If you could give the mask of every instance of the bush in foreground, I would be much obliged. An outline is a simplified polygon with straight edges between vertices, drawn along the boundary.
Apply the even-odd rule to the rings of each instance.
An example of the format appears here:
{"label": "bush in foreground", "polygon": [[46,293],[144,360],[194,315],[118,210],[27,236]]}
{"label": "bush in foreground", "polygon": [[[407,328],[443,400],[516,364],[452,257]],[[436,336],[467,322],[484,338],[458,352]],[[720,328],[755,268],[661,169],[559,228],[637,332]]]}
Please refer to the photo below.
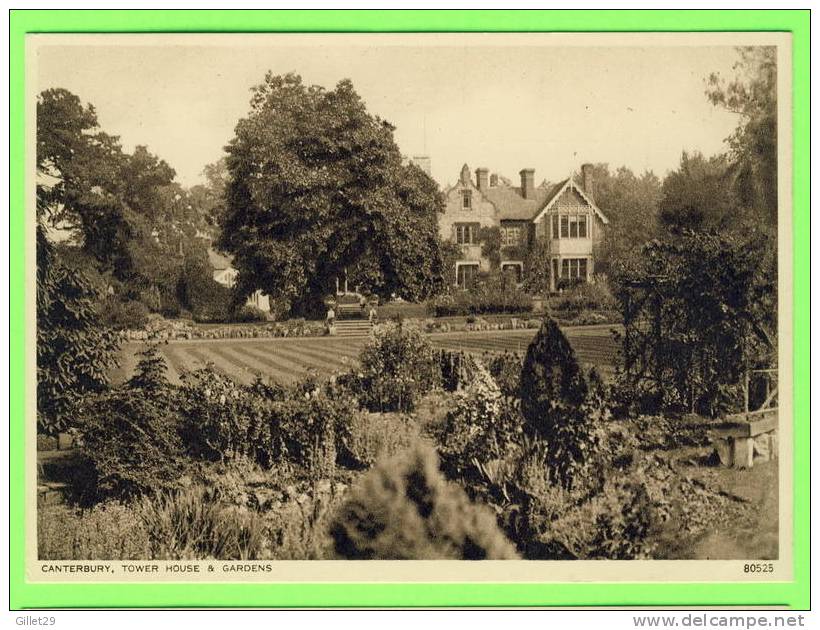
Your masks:
{"label": "bush in foreground", "polygon": [[347,559],[512,559],[517,557],[513,546],[499,530],[491,512],[484,507],[472,504],[460,488],[446,481],[438,470],[437,456],[430,450],[415,448],[398,459],[388,460],[365,475],[353,489],[350,497],[338,511],[331,528],[336,554]]}

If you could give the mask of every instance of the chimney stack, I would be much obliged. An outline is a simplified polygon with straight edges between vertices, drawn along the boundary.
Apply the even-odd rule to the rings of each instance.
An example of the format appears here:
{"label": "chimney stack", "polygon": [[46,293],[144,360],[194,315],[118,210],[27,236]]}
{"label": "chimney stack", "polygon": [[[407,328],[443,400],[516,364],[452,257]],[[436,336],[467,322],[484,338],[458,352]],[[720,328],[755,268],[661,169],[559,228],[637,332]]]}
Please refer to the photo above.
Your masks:
{"label": "chimney stack", "polygon": [[490,187],[497,187],[498,185],[498,174],[494,173],[490,175]]}
{"label": "chimney stack", "polygon": [[535,196],[534,173],[534,169],[529,168],[520,170],[521,186],[521,195],[526,199],[531,199]]}
{"label": "chimney stack", "polygon": [[489,176],[489,172],[487,168],[481,167],[476,169],[476,187],[481,191],[485,191],[488,187]]}
{"label": "chimney stack", "polygon": [[593,165],[588,163],[581,166],[582,176],[582,183],[584,191],[589,198],[594,202],[594,188]]}

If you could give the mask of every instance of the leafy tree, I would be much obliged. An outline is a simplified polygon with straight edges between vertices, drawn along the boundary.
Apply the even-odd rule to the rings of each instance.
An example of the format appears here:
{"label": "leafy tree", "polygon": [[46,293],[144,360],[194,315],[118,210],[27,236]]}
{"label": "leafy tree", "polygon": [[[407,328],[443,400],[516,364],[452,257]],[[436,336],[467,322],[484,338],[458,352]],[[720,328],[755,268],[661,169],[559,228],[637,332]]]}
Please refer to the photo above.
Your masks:
{"label": "leafy tree", "polygon": [[739,60],[734,67],[736,74],[729,82],[717,74],[712,74],[707,80],[706,95],[712,103],[740,116],[739,125],[729,139],[731,166],[730,175],[733,186],[741,205],[754,210],[756,216],[772,231],[777,226],[777,143],[778,139],[777,116],[777,64],[775,47],[738,47]]}
{"label": "leafy tree", "polygon": [[213,280],[212,269],[204,250],[192,250],[187,253],[183,261],[177,286],[177,297],[181,306],[192,313],[195,320],[206,322],[214,322],[225,321],[229,316],[233,308],[238,305],[235,301],[233,291]]}
{"label": "leafy tree", "polygon": [[[270,295],[290,301],[297,312],[321,308],[321,298],[334,288],[335,279],[351,271],[350,279],[371,285],[361,287],[387,297],[393,293],[411,300],[425,297],[441,285],[442,263],[438,248],[436,212],[443,209],[443,199],[434,182],[414,165],[403,166],[391,124],[369,114],[349,80],[343,80],[332,90],[305,85],[297,75],[275,76],[268,72],[263,83],[253,89],[250,114],[236,125],[236,135],[226,148],[230,180],[226,192],[226,211],[221,220],[221,247],[235,255],[234,262],[240,272],[238,291],[244,295],[260,288]],[[357,265],[362,265],[357,279]]]}
{"label": "leafy tree", "polygon": [[62,224],[80,233],[83,248],[95,258],[110,267],[123,268],[127,266],[121,254],[131,234],[125,213],[117,193],[117,176],[123,161],[123,155],[117,138],[104,133],[99,128],[94,108],[90,105],[83,106],[78,97],[64,89],[49,89],[39,95],[37,105],[37,204],[38,216],[45,221]]}
{"label": "leafy tree", "polygon": [[595,196],[597,205],[602,208],[609,221],[604,232],[603,239],[596,253],[596,266],[605,271],[609,270],[611,265],[632,256],[645,243],[657,237],[659,206],[661,198],[661,180],[650,170],[638,175],[623,166],[611,173],[607,164],[596,164],[593,171],[595,183]]}
{"label": "leafy tree", "polygon": [[118,338],[101,324],[94,306],[99,295],[81,272],[62,263],[47,238],[43,226],[38,222],[37,232],[37,396],[38,430],[52,435],[72,425],[77,402],[85,395],[103,390],[108,384],[107,372],[116,362]]}
{"label": "leafy tree", "polygon": [[663,226],[675,233],[685,230],[719,230],[724,231],[740,225],[742,208],[737,204],[737,198],[728,181],[729,162],[723,154],[706,159],[701,153],[689,154],[683,151],[679,169],[668,174],[663,184],[662,191],[663,196],[660,203],[660,220]]}

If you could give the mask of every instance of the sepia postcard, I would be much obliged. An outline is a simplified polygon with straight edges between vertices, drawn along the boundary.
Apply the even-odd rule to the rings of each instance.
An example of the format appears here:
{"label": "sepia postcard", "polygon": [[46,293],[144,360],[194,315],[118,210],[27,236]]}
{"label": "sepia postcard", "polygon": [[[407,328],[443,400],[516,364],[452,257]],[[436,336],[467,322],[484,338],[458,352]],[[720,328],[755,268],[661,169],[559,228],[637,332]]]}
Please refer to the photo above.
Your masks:
{"label": "sepia postcard", "polygon": [[39,583],[236,582],[482,583],[607,582],[785,582],[793,579],[791,34],[790,33],[30,34],[26,36],[27,349],[26,580]]}

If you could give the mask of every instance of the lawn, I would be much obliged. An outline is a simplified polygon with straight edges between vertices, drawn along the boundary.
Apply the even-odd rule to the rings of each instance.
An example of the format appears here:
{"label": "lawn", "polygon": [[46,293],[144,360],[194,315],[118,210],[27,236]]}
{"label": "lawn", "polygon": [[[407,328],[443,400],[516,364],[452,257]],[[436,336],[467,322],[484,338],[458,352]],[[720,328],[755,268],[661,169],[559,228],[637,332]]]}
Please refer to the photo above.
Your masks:
{"label": "lawn", "polygon": [[[203,367],[211,362],[217,370],[239,382],[248,383],[259,377],[283,383],[292,382],[308,375],[327,376],[355,365],[360,351],[367,341],[367,337],[273,338],[194,340],[171,341],[160,345],[171,382],[178,383],[183,372]],[[468,352],[476,354],[510,352],[524,353],[537,330],[523,330],[443,333],[430,334],[429,338],[434,347]],[[574,347],[580,363],[588,367],[596,366],[605,377],[612,374],[617,348],[611,333],[612,325],[565,327],[564,332]],[[133,372],[142,343],[130,342],[123,346],[120,367],[111,375],[115,384],[126,380]]]}

